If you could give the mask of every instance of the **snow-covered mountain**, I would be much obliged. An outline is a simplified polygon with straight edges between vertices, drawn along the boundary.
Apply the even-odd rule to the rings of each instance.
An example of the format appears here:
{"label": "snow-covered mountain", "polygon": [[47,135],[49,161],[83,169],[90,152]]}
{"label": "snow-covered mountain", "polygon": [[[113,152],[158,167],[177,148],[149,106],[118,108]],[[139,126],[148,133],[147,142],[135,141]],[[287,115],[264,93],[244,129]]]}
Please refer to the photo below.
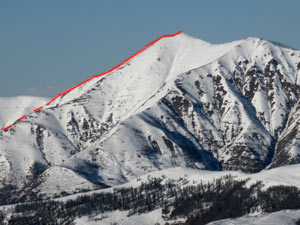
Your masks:
{"label": "snow-covered mountain", "polygon": [[[257,38],[251,38],[224,44],[214,45],[182,33],[176,36],[161,39],[121,67],[101,77],[92,80],[65,94],[38,112],[28,114],[26,118],[7,131],[0,133],[0,178],[2,187],[9,185],[16,185],[21,199],[27,192],[42,193],[50,197],[63,192],[67,194],[80,192],[80,189],[89,190],[122,184],[153,171],[162,170],[179,166],[205,170],[236,170],[250,173],[300,162],[300,146],[298,134],[300,119],[299,109],[300,85],[300,51],[277,43]],[[18,119],[4,116],[13,113],[2,112],[6,121]],[[67,185],[53,185],[64,178]]]}

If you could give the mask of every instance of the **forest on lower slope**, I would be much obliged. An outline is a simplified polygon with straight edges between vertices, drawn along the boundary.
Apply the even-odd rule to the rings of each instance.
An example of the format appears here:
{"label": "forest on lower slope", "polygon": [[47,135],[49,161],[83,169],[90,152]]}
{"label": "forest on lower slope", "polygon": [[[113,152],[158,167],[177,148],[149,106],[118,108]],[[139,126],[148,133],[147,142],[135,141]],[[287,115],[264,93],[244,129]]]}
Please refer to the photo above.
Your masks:
{"label": "forest on lower slope", "polygon": [[[18,225],[24,224],[47,225],[64,224],[69,225],[74,224],[74,219],[84,216],[92,217],[96,215],[117,210],[124,211],[128,211],[128,216],[147,213],[157,209],[161,208],[165,224],[170,224],[178,219],[184,219],[185,223],[175,223],[185,225],[200,225],[213,221],[228,218],[238,217],[258,211],[268,213],[286,209],[300,209],[300,190],[292,186],[274,186],[267,188],[260,182],[249,184],[247,179],[243,180],[236,180],[231,176],[228,175],[210,182],[190,183],[187,179],[181,178],[177,180],[149,177],[147,181],[142,183],[136,187],[124,187],[87,195],[81,195],[74,199],[70,199],[65,201],[53,200],[36,200],[32,202],[22,203],[16,204],[13,210],[8,211],[2,210],[0,216],[0,224],[11,224]],[[11,213],[10,218],[6,217],[7,213]]]}

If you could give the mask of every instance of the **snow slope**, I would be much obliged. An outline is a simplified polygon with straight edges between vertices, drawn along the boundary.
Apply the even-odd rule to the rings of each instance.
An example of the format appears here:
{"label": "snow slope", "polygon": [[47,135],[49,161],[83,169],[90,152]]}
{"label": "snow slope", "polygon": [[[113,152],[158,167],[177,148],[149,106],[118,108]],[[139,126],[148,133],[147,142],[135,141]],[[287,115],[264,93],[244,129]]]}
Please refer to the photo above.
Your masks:
{"label": "snow slope", "polygon": [[291,225],[295,224],[296,221],[300,219],[300,210],[282,210],[284,211],[280,211],[264,215],[254,216],[247,216],[238,218],[221,220],[209,223],[209,225],[242,225],[246,224],[251,225],[286,225],[290,224]]}
{"label": "snow slope", "polygon": [[79,225],[100,225],[98,224],[105,225],[117,224],[128,225],[136,224],[145,225],[153,225],[157,223],[162,224],[165,222],[162,218],[161,214],[161,210],[156,210],[146,214],[135,215],[128,217],[128,211],[115,211],[110,213],[106,213],[93,218],[85,217],[77,218],[74,222],[74,224]]}
{"label": "snow slope", "polygon": [[[122,225],[130,225],[135,224],[144,225],[165,224],[166,221],[162,220],[160,209],[152,212],[145,214],[136,215],[127,217],[128,212],[124,211],[117,211],[109,213],[103,215],[99,215],[95,218],[92,219],[87,217],[77,218],[74,223],[77,225],[110,225],[116,223]],[[300,210],[284,210],[282,211],[276,212],[268,214],[256,216],[247,216],[238,218],[221,220],[209,223],[209,225],[245,225],[243,224],[252,225],[291,225],[295,224],[296,220],[300,219]]]}

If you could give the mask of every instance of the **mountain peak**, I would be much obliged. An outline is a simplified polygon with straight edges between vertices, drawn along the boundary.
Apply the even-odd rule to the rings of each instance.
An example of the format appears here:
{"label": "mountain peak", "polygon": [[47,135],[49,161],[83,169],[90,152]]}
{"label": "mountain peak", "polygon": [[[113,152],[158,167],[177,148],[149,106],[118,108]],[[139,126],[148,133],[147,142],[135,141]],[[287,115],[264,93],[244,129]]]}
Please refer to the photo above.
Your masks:
{"label": "mountain peak", "polygon": [[282,43],[267,39],[266,39],[259,37],[249,37],[243,40],[246,42],[249,42],[256,45],[272,45],[278,47],[292,50],[296,50],[296,51],[298,50],[294,48],[285,44],[282,44]]}
{"label": "mountain peak", "polygon": [[182,41],[191,42],[195,42],[199,45],[201,45],[212,46],[213,44],[207,41],[197,38],[194,37],[186,33],[180,33],[177,37],[181,39]]}

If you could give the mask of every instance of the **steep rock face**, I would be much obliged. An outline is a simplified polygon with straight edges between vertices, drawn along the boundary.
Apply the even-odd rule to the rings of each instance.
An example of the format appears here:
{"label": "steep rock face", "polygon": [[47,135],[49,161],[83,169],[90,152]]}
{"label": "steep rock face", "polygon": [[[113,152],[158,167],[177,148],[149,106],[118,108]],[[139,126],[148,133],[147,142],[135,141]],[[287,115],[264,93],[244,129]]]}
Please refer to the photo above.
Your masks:
{"label": "steep rock face", "polygon": [[299,100],[296,105],[293,109],[287,122],[286,128],[284,130],[280,136],[280,137],[276,145],[274,157],[272,162],[269,166],[269,168],[271,168],[292,164],[296,164],[300,162],[300,144],[299,140],[300,136],[299,134],[300,128],[300,109]]}
{"label": "steep rock face", "polygon": [[[8,131],[0,133],[0,176],[3,182],[20,186],[25,185],[32,173],[31,167],[37,163],[52,176],[57,170],[48,169],[54,166],[66,168],[95,184],[114,185],[126,182],[137,176],[153,171],[178,166],[212,170],[240,170],[248,172],[257,172],[269,166],[273,167],[298,162],[298,155],[292,153],[298,151],[297,132],[299,85],[300,52],[262,39],[253,38],[222,45],[213,45],[182,34],[175,37],[161,40],[120,68],[102,77],[93,80],[59,98],[50,106],[36,113],[31,114]],[[287,160],[281,160],[283,154]]]}
{"label": "steep rock face", "polygon": [[253,38],[249,38],[229,52],[215,61],[209,64],[177,76],[165,98],[168,106],[172,108],[183,122],[185,127],[195,136],[204,149],[208,150],[221,162],[223,169],[240,170],[251,172],[257,172],[265,167],[271,162],[275,150],[275,145],[279,141],[278,137],[285,127],[289,115],[299,97],[299,85],[297,84],[299,52],[284,48],[264,40]]}
{"label": "steep rock face", "polygon": [[255,115],[255,110],[249,101],[238,92],[224,76],[218,74],[204,73],[205,72],[197,69],[188,74],[180,76],[175,82],[180,90],[173,92],[167,96],[172,104],[169,104],[183,121],[184,125],[190,132],[194,134],[201,145],[215,156],[220,162],[224,169],[237,170],[241,170],[249,172],[256,172],[264,168],[268,160],[270,151],[272,151],[272,137],[262,125]]}

